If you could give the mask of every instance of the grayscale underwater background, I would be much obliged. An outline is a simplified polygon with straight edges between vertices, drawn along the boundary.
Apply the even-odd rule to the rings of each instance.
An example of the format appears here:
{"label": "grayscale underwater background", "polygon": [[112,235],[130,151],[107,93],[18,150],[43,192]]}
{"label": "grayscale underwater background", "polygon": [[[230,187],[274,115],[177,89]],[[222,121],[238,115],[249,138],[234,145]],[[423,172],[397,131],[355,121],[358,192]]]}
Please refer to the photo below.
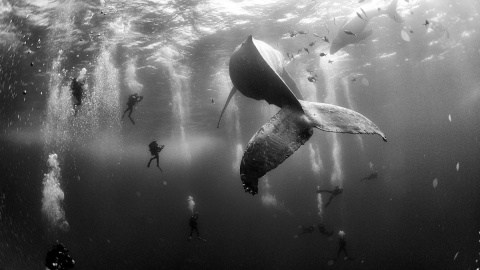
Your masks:
{"label": "grayscale underwater background", "polygon": [[[45,254],[58,239],[67,246],[80,269],[479,269],[480,253],[480,1],[399,0],[397,11],[404,20],[401,24],[384,15],[372,19],[367,28],[373,30],[371,37],[320,58],[320,52],[329,53],[329,44],[312,34],[333,39],[345,18],[363,4],[385,5],[386,1],[256,0],[142,0],[94,1],[0,0],[0,269],[44,269]],[[316,129],[310,140],[281,165],[259,181],[259,194],[252,196],[243,192],[239,171],[240,160],[251,136],[280,109],[236,93],[217,130],[217,121],[232,85],[228,71],[229,56],[251,34],[284,54],[293,52],[295,59],[285,63],[306,100],[329,103],[352,109],[371,119],[388,137],[386,144],[379,136],[325,133]],[[75,118],[68,77],[86,77],[86,99]],[[201,236],[208,241],[188,240],[189,196],[194,199]],[[331,266],[326,263],[337,255],[337,231],[345,231],[352,262],[340,260]],[[147,146],[154,138],[166,147],[160,154],[161,170],[145,167],[150,157]],[[128,95],[135,93],[145,96],[132,115],[137,125],[122,117]],[[316,232],[295,237],[300,226],[322,223],[335,234],[330,239]],[[344,193],[334,198],[329,208],[322,207],[328,196],[317,197],[316,188],[332,189],[336,184],[344,187]],[[359,180],[377,170],[377,179]],[[308,34],[290,37],[290,31],[304,31]],[[306,80],[311,73],[317,75],[317,82]]]}

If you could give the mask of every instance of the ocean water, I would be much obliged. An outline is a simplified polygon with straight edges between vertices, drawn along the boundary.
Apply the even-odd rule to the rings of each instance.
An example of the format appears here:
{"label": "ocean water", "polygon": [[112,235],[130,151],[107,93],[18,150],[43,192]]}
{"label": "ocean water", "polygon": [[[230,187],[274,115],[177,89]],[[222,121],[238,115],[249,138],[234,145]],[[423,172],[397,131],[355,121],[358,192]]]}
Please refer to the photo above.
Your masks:
{"label": "ocean water", "polygon": [[[79,269],[478,269],[480,265],[480,22],[480,3],[475,0],[398,0],[395,18],[384,15],[368,17],[368,6],[385,8],[389,1],[253,0],[176,0],[88,1],[0,0],[0,269],[44,269],[45,255],[57,239],[67,246]],[[217,121],[232,86],[228,67],[230,56],[250,34],[282,53],[285,65],[306,101],[331,103],[357,111],[372,120],[389,138],[385,143],[379,136],[330,133],[317,130],[306,144],[259,181],[259,193],[254,196],[244,192],[239,172],[240,162],[251,136],[280,109],[236,92],[217,129]],[[350,16],[362,17],[373,34],[330,55],[330,46]],[[85,78],[85,98],[75,117],[69,77]],[[166,147],[160,154],[160,169],[146,166],[150,158],[148,144],[154,139]],[[122,115],[129,95],[135,93],[144,97],[132,114],[135,124]],[[199,231],[205,242],[195,238],[188,242],[189,230],[188,222],[193,210],[199,212]],[[321,223],[335,234],[330,238],[317,233],[299,235],[299,227]],[[348,254],[355,260],[343,260],[343,253],[332,265],[328,265],[337,256],[339,231],[346,232]],[[316,193],[317,187],[332,190],[337,184],[345,190],[325,208],[329,195]],[[377,178],[361,181],[373,172],[377,172]]]}

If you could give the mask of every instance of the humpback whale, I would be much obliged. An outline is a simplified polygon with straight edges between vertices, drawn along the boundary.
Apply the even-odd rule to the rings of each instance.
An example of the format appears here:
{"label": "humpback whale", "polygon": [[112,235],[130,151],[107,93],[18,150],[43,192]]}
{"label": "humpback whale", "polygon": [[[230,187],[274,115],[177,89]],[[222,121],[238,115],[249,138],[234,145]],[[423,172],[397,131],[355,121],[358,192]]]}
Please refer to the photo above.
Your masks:
{"label": "humpback whale", "polygon": [[[355,11],[346,19],[344,23],[340,28],[336,36],[332,42],[330,49],[330,54],[332,55],[347,45],[355,43],[360,41],[366,38],[372,34],[372,30],[365,31],[366,26],[371,19],[382,14],[386,14],[396,21],[399,22],[403,22],[403,20],[397,12],[396,9],[398,0],[393,0],[387,8],[380,8],[376,6],[364,7],[365,8],[360,7]],[[361,11],[364,15],[365,13],[365,18],[363,18],[359,15]],[[355,35],[348,34],[348,32],[352,33]]]}
{"label": "humpback whale", "polygon": [[302,100],[302,96],[295,82],[284,67],[283,55],[266,43],[255,39],[250,35],[233,53],[229,62],[229,72],[233,87],[228,97],[219,119],[218,124],[235,91],[240,91],[244,96],[259,100],[264,100],[282,109],[257,131],[250,140],[244,153],[240,166],[240,174],[245,192],[255,195],[258,191],[258,179],[279,165],[291,155],[313,135],[313,127],[328,132],[359,134],[378,134],[386,141],[384,133],[370,120],[361,114],[349,109],[330,104],[311,102]]}

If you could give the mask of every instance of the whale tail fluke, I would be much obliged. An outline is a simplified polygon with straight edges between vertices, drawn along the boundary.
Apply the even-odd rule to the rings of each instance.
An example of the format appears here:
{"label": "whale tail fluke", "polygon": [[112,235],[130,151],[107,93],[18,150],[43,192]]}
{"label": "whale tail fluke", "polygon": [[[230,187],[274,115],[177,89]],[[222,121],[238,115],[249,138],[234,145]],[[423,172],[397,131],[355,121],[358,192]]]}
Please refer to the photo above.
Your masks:
{"label": "whale tail fluke", "polygon": [[282,163],[311,138],[314,128],[329,132],[359,134],[378,134],[386,141],[385,135],[374,123],[364,116],[352,110],[330,104],[311,102],[299,100],[300,104],[302,105],[303,111],[297,109],[289,106],[284,107],[255,133],[248,144],[241,162],[240,169],[241,178],[245,192],[248,192],[253,195],[258,194],[258,179],[265,175],[269,171],[274,169]]}
{"label": "whale tail fluke", "polygon": [[327,132],[358,134],[376,134],[382,137],[383,141],[387,141],[386,137],[382,131],[369,119],[361,114],[352,110],[342,107],[330,104],[304,101],[300,101],[306,116],[311,126]]}
{"label": "whale tail fluke", "polygon": [[400,23],[404,21],[402,17],[398,14],[397,10],[397,6],[398,0],[393,0],[390,4],[387,10],[387,12],[388,16],[395,20],[395,21]]}

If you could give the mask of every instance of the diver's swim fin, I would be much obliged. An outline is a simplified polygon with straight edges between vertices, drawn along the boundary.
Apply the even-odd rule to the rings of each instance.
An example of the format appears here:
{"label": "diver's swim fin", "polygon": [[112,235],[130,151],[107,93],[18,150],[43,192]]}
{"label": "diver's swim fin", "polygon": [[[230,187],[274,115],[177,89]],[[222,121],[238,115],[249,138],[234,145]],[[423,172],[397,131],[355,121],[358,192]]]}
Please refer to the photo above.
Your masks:
{"label": "diver's swim fin", "polygon": [[235,87],[232,87],[232,88],[230,92],[226,102],[220,116],[217,124],[217,128],[219,128],[220,121],[223,115],[223,114],[227,107],[231,99],[237,90]]}

